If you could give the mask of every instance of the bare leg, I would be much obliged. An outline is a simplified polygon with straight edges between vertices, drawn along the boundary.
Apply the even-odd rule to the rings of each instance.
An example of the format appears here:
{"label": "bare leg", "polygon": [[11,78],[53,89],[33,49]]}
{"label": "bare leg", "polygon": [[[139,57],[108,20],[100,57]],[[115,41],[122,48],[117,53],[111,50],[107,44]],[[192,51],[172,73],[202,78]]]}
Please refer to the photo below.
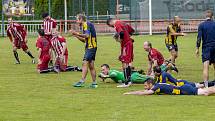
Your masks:
{"label": "bare leg", "polygon": [[91,75],[93,82],[96,82],[96,71],[94,65],[94,61],[92,61],[89,63],[89,67]]}
{"label": "bare leg", "polygon": [[88,71],[88,67],[89,63],[88,61],[83,61],[82,68],[82,81],[85,81]]}
{"label": "bare leg", "polygon": [[198,95],[202,95],[207,96],[214,94],[215,94],[215,87],[208,87],[210,88],[198,89]]}
{"label": "bare leg", "polygon": [[171,62],[174,63],[175,63],[175,61],[178,56],[178,52],[173,49],[173,50],[170,51],[171,55]]}

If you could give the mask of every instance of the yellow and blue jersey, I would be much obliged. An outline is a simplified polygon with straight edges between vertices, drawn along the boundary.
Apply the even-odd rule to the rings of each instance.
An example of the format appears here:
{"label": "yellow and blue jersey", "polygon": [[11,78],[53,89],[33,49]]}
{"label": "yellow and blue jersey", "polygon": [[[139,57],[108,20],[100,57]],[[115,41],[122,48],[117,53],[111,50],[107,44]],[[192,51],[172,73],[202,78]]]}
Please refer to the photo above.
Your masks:
{"label": "yellow and blue jersey", "polygon": [[181,29],[180,24],[174,25],[176,24],[170,23],[172,24],[168,25],[167,30],[167,34],[165,39],[165,43],[169,45],[177,45],[176,40],[177,40],[177,36],[171,34],[173,33],[177,33],[181,32]]}
{"label": "yellow and blue jersey", "polygon": [[164,83],[156,83],[152,88],[151,90],[155,91],[154,92],[154,94],[160,94],[175,95],[197,95],[198,89],[188,84],[186,84],[182,86],[176,86]]}
{"label": "yellow and blue jersey", "polygon": [[83,24],[80,29],[81,29],[82,33],[84,34],[88,34],[89,36],[86,40],[86,49],[90,49],[97,48],[97,44],[96,31],[94,25],[90,22],[88,21],[84,23]]}
{"label": "yellow and blue jersey", "polygon": [[176,79],[170,74],[164,71],[163,71],[160,76],[155,77],[156,84],[157,83],[166,83],[170,84],[177,85],[177,81],[179,80]]}

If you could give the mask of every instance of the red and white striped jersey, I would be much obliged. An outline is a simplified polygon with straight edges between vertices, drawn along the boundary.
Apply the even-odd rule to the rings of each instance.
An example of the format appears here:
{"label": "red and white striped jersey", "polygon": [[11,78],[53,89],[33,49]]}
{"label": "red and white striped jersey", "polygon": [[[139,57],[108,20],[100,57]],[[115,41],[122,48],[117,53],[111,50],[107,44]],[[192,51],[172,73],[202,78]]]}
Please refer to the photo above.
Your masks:
{"label": "red and white striped jersey", "polygon": [[24,26],[18,23],[12,22],[14,23],[9,24],[7,30],[7,35],[8,37],[12,37],[15,39],[13,40],[24,41],[27,34],[26,30],[25,30]]}
{"label": "red and white striped jersey", "polygon": [[[60,56],[63,52],[63,43],[66,43],[66,41],[64,37],[60,36],[56,36],[51,39],[51,44],[54,51],[56,55],[56,56]],[[64,54],[64,55],[68,55],[68,51],[66,47],[66,50]]]}
{"label": "red and white striped jersey", "polygon": [[46,35],[52,35],[52,29],[55,29],[57,27],[57,23],[56,20],[50,17],[51,18],[45,19],[44,18],[43,24],[43,28]]}

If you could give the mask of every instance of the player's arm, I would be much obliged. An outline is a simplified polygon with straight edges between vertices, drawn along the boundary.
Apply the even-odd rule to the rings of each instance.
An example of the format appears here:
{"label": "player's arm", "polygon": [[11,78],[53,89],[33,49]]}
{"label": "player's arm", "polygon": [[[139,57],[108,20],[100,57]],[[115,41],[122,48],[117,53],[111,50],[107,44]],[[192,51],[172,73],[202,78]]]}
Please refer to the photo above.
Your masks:
{"label": "player's arm", "polygon": [[13,42],[12,34],[8,31],[10,30],[7,30],[7,36],[8,36],[11,43]]}
{"label": "player's arm", "polygon": [[153,61],[149,60],[148,65],[147,75],[150,75],[152,72],[152,62]]}
{"label": "player's arm", "polygon": [[79,40],[84,43],[86,42],[86,39],[79,36],[73,35],[75,37]]}
{"label": "player's arm", "polygon": [[63,49],[62,56],[65,54],[67,47],[67,46],[66,42],[63,42],[62,45],[63,45]]}
{"label": "player's arm", "polygon": [[154,91],[152,90],[145,90],[141,91],[136,91],[124,93],[124,95],[150,95],[154,94]]}
{"label": "player's arm", "polygon": [[202,34],[202,25],[200,24],[198,28],[198,34],[196,44],[196,55],[198,58],[199,54],[199,47],[201,46]]}
{"label": "player's arm", "polygon": [[171,33],[171,35],[178,36],[185,36],[186,34],[182,32],[175,32],[175,30],[171,27],[173,26],[170,26],[168,27]]}

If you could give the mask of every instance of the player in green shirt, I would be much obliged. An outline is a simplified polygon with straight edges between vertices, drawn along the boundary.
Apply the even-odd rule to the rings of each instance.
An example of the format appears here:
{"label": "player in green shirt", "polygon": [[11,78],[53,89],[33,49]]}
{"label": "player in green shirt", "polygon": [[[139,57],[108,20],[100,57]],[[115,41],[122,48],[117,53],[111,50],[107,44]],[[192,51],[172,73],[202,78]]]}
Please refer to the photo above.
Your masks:
{"label": "player in green shirt", "polygon": [[[101,67],[101,74],[100,72],[99,77],[103,79],[103,81],[108,78],[112,79],[114,82],[119,83],[124,83],[125,81],[124,73],[116,70],[111,70],[108,64],[103,64]],[[131,75],[131,82],[134,83],[143,83],[148,79],[152,77],[145,75],[139,73],[135,71],[133,71]]]}

